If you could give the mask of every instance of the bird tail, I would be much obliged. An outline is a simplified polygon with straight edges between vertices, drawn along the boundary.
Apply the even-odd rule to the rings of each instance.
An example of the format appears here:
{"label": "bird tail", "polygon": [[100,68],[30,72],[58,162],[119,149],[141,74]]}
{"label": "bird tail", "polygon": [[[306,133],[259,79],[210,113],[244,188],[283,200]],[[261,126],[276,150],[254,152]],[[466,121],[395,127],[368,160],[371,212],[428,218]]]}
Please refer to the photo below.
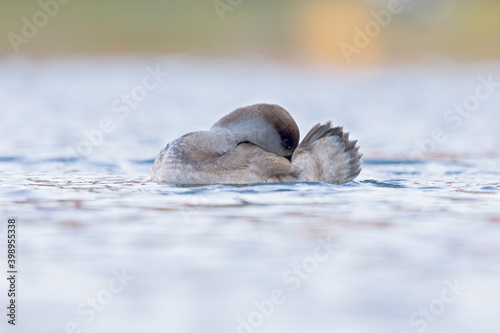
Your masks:
{"label": "bird tail", "polygon": [[361,171],[361,160],[362,154],[359,153],[359,147],[356,145],[358,140],[349,140],[349,133],[344,133],[343,127],[332,127],[332,122],[329,121],[324,124],[317,123],[306,135],[295,151],[292,157],[292,164],[294,165],[295,175],[299,181],[318,181],[341,184],[352,180],[358,176]]}

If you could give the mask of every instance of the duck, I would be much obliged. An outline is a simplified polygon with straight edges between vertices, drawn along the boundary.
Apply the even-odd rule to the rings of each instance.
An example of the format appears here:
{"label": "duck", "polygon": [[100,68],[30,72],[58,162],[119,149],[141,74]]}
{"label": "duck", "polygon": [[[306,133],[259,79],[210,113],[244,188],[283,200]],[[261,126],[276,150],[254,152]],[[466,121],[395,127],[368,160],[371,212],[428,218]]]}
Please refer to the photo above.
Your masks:
{"label": "duck", "polygon": [[238,108],[217,121],[209,130],[190,132],[170,142],[159,152],[152,166],[152,181],[162,183],[189,185],[270,183],[287,182],[322,182],[336,184],[341,184],[351,181],[357,177],[361,171],[362,157],[356,140],[349,140],[349,133],[345,133],[341,126],[333,127],[332,120],[314,125],[301,142],[299,129],[291,114],[279,105],[262,103]]}

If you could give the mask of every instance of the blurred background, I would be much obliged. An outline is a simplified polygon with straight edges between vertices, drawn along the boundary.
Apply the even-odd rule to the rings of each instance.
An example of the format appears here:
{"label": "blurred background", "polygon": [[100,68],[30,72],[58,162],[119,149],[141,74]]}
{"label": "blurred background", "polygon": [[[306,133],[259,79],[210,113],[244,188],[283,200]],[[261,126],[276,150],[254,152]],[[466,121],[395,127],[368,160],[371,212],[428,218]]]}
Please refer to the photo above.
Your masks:
{"label": "blurred background", "polygon": [[[470,333],[497,333],[500,326],[500,128],[500,0],[171,0],[0,0],[0,217],[17,219],[19,244],[18,323],[15,328],[1,319],[0,331],[33,332],[115,332],[360,333]],[[330,119],[359,141],[364,161],[362,173],[353,181],[343,185],[310,183],[186,187],[152,183],[150,179],[154,158],[168,142],[188,132],[209,128],[216,120],[238,107],[262,102],[281,104],[295,119],[303,136],[313,125]],[[256,304],[268,300],[274,289],[283,290],[287,301],[275,307],[273,315],[265,316]],[[319,243],[333,242],[331,257],[319,263],[314,258]],[[0,263],[5,261],[6,223],[0,223]],[[123,282],[122,291],[109,287],[120,271],[134,278]],[[7,279],[0,279],[0,309],[7,305]],[[308,269],[308,276],[289,275],[299,267]],[[300,282],[300,288],[291,288],[284,275]]]}
{"label": "blurred background", "polygon": [[[159,54],[177,53],[209,57],[233,57],[264,56],[290,62],[305,62],[318,61],[347,68],[346,60],[340,44],[345,43],[353,45],[356,34],[355,28],[365,29],[367,23],[375,19],[372,13],[388,9],[390,3],[400,3],[401,11],[392,14],[387,24],[382,24],[381,32],[359,54],[355,54],[349,66],[374,65],[395,62],[442,58],[465,61],[470,60],[480,61],[498,59],[500,52],[500,2],[493,0],[407,0],[395,1],[373,0],[251,0],[209,0],[188,0],[180,1],[158,0],[135,1],[131,0],[118,0],[60,1],[26,1],[2,0],[0,14],[0,36],[13,33],[23,36],[23,18],[40,27],[26,43],[19,44],[19,54],[28,57],[58,57],[74,55]],[[9,38],[1,38],[0,56],[7,57],[15,54]],[[45,7],[50,19],[45,20],[44,15],[33,16]]]}

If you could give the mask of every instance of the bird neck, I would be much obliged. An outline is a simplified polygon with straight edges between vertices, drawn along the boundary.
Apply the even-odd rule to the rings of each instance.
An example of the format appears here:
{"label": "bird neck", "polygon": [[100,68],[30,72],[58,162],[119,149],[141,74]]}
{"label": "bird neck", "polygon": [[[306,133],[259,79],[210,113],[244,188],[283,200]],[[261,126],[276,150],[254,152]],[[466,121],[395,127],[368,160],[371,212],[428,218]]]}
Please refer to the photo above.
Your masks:
{"label": "bird neck", "polygon": [[270,135],[268,134],[275,132],[274,128],[271,124],[261,117],[248,115],[233,121],[227,122],[222,126],[216,124],[210,130],[222,134],[231,139],[231,144],[237,143],[248,142],[264,148],[270,143],[268,142]]}

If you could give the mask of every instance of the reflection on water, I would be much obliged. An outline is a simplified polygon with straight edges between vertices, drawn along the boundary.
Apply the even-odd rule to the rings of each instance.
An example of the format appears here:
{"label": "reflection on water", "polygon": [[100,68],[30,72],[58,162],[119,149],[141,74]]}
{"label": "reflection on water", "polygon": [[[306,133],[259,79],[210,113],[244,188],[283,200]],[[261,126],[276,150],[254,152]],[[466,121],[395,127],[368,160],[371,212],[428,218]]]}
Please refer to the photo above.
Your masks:
{"label": "reflection on water", "polygon": [[[166,59],[148,61],[75,61],[38,63],[5,61],[0,64],[0,96],[7,111],[1,113],[0,187],[3,216],[19,219],[19,330],[23,332],[63,332],[75,326],[85,332],[368,332],[497,332],[500,300],[500,212],[498,205],[500,186],[500,165],[497,156],[500,93],[490,98],[458,131],[448,131],[449,140],[435,147],[422,161],[409,161],[408,155],[433,127],[442,125],[442,112],[455,101],[461,101],[477,84],[476,77],[495,70],[478,66],[464,69],[458,74],[452,67],[439,70],[390,69],[363,75],[262,65],[260,71],[235,64]],[[233,107],[260,101],[284,104],[305,132],[313,123],[331,118],[358,139],[366,157],[362,174],[354,181],[343,185],[316,183],[184,186],[151,183],[150,172],[155,155],[170,140],[185,132],[205,128]],[[94,130],[103,117],[114,119],[111,102],[142,79],[145,66],[154,66],[156,61],[171,73],[166,83],[148,96],[94,146],[91,154],[68,158],[66,152],[88,138],[82,132]],[[440,91],[425,88],[427,81],[439,86]]]}

